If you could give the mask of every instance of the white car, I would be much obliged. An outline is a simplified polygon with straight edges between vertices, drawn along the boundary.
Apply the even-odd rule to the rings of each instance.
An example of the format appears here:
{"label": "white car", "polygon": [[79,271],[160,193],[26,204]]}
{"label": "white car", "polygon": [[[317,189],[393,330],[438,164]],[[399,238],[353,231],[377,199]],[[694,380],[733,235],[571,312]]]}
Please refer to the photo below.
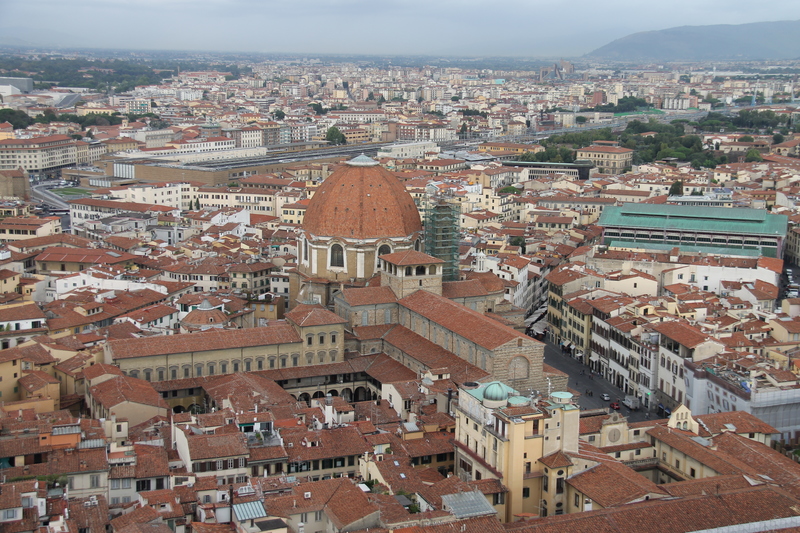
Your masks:
{"label": "white car", "polygon": [[601,396],[602,400],[607,401],[611,400],[609,394],[603,393]]}

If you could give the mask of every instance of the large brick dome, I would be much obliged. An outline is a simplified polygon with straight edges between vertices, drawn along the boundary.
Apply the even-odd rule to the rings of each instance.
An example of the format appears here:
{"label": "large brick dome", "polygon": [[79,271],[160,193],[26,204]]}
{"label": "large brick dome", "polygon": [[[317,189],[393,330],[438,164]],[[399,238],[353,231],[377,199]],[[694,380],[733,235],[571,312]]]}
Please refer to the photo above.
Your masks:
{"label": "large brick dome", "polygon": [[412,198],[398,179],[375,161],[365,156],[360,156],[339,166],[319,187],[309,203],[304,217],[303,228],[317,237],[339,237],[347,239],[366,239],[406,237],[422,230],[420,216]]}

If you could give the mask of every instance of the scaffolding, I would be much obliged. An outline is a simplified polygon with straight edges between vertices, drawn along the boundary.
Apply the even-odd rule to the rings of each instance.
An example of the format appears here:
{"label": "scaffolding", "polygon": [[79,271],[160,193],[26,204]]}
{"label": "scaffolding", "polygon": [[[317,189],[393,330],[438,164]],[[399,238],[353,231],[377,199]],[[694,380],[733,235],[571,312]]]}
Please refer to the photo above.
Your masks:
{"label": "scaffolding", "polygon": [[430,203],[425,212],[425,253],[442,260],[445,262],[442,271],[444,281],[457,281],[459,277],[459,258],[458,254],[460,238],[459,224],[460,206],[455,203],[447,202],[445,198],[439,196],[430,198]]}

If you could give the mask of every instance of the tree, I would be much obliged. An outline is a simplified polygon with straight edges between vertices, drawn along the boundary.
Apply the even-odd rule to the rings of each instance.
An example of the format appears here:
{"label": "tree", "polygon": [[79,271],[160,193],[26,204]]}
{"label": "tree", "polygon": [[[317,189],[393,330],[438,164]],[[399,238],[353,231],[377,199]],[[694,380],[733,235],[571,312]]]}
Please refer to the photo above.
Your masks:
{"label": "tree", "polygon": [[201,207],[200,206],[199,198],[196,198],[195,201],[195,210],[199,211]]}
{"label": "tree", "polygon": [[332,126],[327,130],[326,135],[326,140],[334,145],[341,145],[346,144],[346,139],[344,135],[336,126]]}
{"label": "tree", "polygon": [[33,119],[25,113],[21,111],[9,109],[0,109],[0,122],[9,122],[14,129],[23,129],[34,123]]}
{"label": "tree", "polygon": [[522,191],[521,190],[515,187],[511,186],[508,186],[503,188],[498,191],[499,194],[504,194],[508,193],[513,194],[518,194]]}
{"label": "tree", "polygon": [[673,183],[670,188],[668,192],[668,196],[683,196],[683,182],[679,180]]}
{"label": "tree", "polygon": [[755,148],[748,150],[748,151],[745,157],[745,162],[759,162],[763,161],[761,154]]}
{"label": "tree", "polygon": [[307,105],[312,108],[317,116],[324,115],[328,110],[324,108],[323,107],[320,103],[314,103]]}
{"label": "tree", "polygon": [[370,91],[368,95],[366,100],[369,101],[374,101],[375,99],[375,97],[374,92]]}
{"label": "tree", "polygon": [[773,144],[780,144],[784,142],[785,138],[781,133],[775,133],[773,136]]}
{"label": "tree", "polygon": [[284,114],[286,113],[279,109],[277,110],[275,110],[273,114],[277,120],[282,120],[284,119],[286,115]]}
{"label": "tree", "polygon": [[754,142],[754,138],[752,136],[746,135],[739,138],[739,142]]}
{"label": "tree", "polygon": [[450,101],[457,102],[461,99],[460,98],[459,96],[452,96]]}
{"label": "tree", "polygon": [[522,253],[525,253],[525,237],[512,237],[510,242],[511,246],[518,246],[522,248]]}
{"label": "tree", "polygon": [[579,124],[585,124],[587,121],[587,117],[580,115],[575,118],[575,122]]}

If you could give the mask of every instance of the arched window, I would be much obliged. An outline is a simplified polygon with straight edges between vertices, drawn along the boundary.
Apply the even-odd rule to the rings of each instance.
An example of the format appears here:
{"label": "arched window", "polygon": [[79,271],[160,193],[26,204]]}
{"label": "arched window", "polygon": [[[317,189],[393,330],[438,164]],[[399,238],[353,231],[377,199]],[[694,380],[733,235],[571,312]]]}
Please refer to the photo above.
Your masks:
{"label": "arched window", "polygon": [[405,275],[407,276],[411,276],[412,274],[412,267],[406,267],[405,270]]}
{"label": "arched window", "polygon": [[416,267],[416,271],[415,274],[418,275],[425,275],[425,266],[421,266],[421,265]]}
{"label": "arched window", "polygon": [[331,245],[330,254],[330,267],[344,267],[344,254],[342,246],[338,244]]}
{"label": "arched window", "polygon": [[380,246],[378,252],[378,256],[389,254],[391,253],[391,249],[389,245],[383,244],[385,245]]}
{"label": "arched window", "polygon": [[517,356],[512,359],[509,364],[509,376],[512,380],[527,379],[529,376],[530,368],[530,364],[527,358],[521,356]]}

